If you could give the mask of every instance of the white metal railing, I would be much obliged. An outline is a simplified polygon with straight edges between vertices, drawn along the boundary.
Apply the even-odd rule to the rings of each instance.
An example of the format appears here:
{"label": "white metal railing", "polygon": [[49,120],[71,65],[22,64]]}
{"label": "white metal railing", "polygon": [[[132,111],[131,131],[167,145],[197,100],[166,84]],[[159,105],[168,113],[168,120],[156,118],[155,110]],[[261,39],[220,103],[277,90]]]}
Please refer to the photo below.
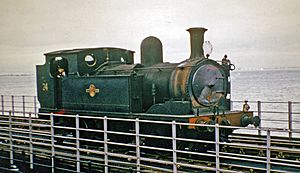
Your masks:
{"label": "white metal railing", "polygon": [[[249,101],[248,103],[251,108],[250,110],[254,111],[256,115],[260,117],[262,121],[261,122],[260,127],[267,127],[287,129],[289,130],[296,129],[300,129],[300,102],[290,102],[292,101],[285,102],[255,101]],[[2,115],[11,113],[9,114],[20,116],[29,116],[29,114],[36,116],[40,106],[36,96],[22,96],[4,95],[0,95],[0,109]],[[231,101],[231,106],[232,110],[242,110],[243,101]]]}
{"label": "white metal railing", "polygon": [[[120,162],[120,160],[108,160],[112,157],[135,160],[135,171],[139,172],[148,167],[144,162],[153,162],[157,164],[169,165],[168,169],[156,168],[165,171],[179,171],[178,167],[186,167],[216,171],[231,171],[222,169],[222,159],[236,159],[261,163],[267,166],[261,170],[269,171],[273,170],[271,165],[280,165],[284,161],[293,167],[300,163],[296,161],[278,159],[270,157],[272,152],[280,150],[280,152],[290,152],[294,151],[300,153],[299,149],[292,149],[288,147],[276,147],[272,145],[273,136],[286,136],[290,139],[300,137],[300,102],[281,102],[249,101],[248,103],[257,116],[261,118],[262,122],[259,128],[246,128],[230,127],[231,128],[237,128],[236,134],[257,134],[264,137],[262,146],[249,143],[225,143],[219,140],[219,133],[215,133],[215,142],[198,139],[189,139],[178,137],[176,133],[177,126],[186,126],[190,124],[176,122],[152,121],[137,119],[127,119],[103,117],[98,117],[74,115],[63,115],[64,117],[74,118],[76,123],[74,127],[64,127],[55,125],[53,120],[48,124],[42,120],[37,121],[39,105],[35,96],[15,96],[1,95],[1,112],[5,116],[0,119],[0,140],[3,140],[0,146],[6,146],[10,156],[9,162],[12,166],[15,159],[14,152],[18,149],[26,150],[29,155],[29,161],[31,170],[36,165],[40,165],[40,163],[33,163],[34,157],[34,153],[38,152],[38,155],[51,158],[51,165],[46,165],[54,171],[56,157],[61,157],[65,159],[65,155],[60,152],[60,149],[65,149],[74,152],[67,156],[70,161],[76,162],[76,168],[75,172],[79,172],[82,165],[96,165],[90,160],[96,160],[100,166],[104,166],[104,172],[115,166],[110,163]],[[254,148],[263,151],[266,157],[256,160],[247,154],[246,159],[242,158],[232,158],[237,153],[225,153],[220,150],[220,146],[225,146],[230,147],[243,147]],[[172,131],[170,136],[160,136],[148,134],[139,134],[140,123],[156,123],[168,125]],[[199,143],[209,145],[215,145],[214,151],[206,152],[195,152],[187,150],[177,150],[179,141],[183,141],[193,143]],[[207,166],[204,164],[191,164],[181,161],[178,155],[182,154],[205,157],[213,157],[215,160],[215,167]],[[134,132],[121,132],[108,130],[108,121],[124,121],[134,123]],[[140,140],[143,138],[150,138],[171,141],[172,145],[169,149],[150,146],[145,146]],[[172,157],[165,160],[160,160],[152,158],[146,158],[141,155],[145,149],[172,153]],[[103,129],[93,129],[79,128],[78,122],[83,119],[99,119],[103,125]],[[130,137],[134,137],[136,142],[131,144],[114,142],[109,139],[111,135],[124,135]],[[122,153],[117,154],[110,152],[110,146],[130,147],[134,149],[135,155],[126,155]],[[89,139],[85,139],[80,136],[80,132],[91,133],[98,133],[103,135],[103,140]],[[89,142],[96,143],[103,146],[101,150],[86,149],[81,147],[82,142]],[[72,130],[76,132],[71,136],[61,136],[55,135],[54,129]],[[71,147],[57,144],[57,138],[71,140],[75,145]],[[232,109],[237,110],[241,110],[243,101],[232,101]],[[91,158],[87,154],[83,156],[82,153],[92,153],[103,156],[102,160],[95,158]],[[228,127],[217,126],[211,126],[216,132]],[[38,128],[47,128],[50,130],[45,132],[36,130]],[[53,114],[48,116],[53,117],[62,115]],[[46,150],[42,147],[50,147],[52,150]],[[22,143],[27,145],[18,145]],[[194,125],[197,126],[205,126],[203,125]],[[253,140],[257,139],[254,136]],[[290,141],[283,141],[287,143]],[[36,148],[38,146],[43,148]]]}
{"label": "white metal railing", "polygon": [[[261,121],[260,127],[266,127],[287,129],[289,130],[296,129],[300,129],[300,102],[290,102],[292,101],[285,102],[255,101],[249,101],[248,103],[251,108],[250,110],[254,111],[256,115],[260,117]],[[33,117],[37,115],[38,109],[40,106],[36,96],[22,96],[4,95],[0,95],[0,109],[2,115],[11,113],[10,114],[18,116],[29,116],[30,113]],[[242,110],[243,101],[231,101],[231,106],[232,110]]]}
{"label": "white metal railing", "polygon": [[[113,169],[138,172],[156,171],[171,172],[187,172],[189,169],[201,171],[205,170],[217,172],[239,172],[238,168],[242,169],[246,168],[266,172],[287,172],[291,169],[300,170],[300,139],[296,138],[282,138],[278,139],[275,134],[279,132],[289,134],[289,133],[296,134],[300,133],[300,129],[289,130],[285,129],[259,128],[249,127],[245,128],[214,125],[191,124],[173,121],[171,122],[143,120],[138,118],[130,119],[103,117],[73,115],[41,114],[45,116],[50,116],[50,121],[35,119],[31,117],[15,117],[10,114],[6,116],[1,116],[0,125],[0,146],[2,151],[9,151],[9,165],[16,165],[20,162],[20,153],[24,152],[24,158],[29,155],[29,160],[26,161],[31,169],[40,166],[49,168],[54,172],[61,170],[71,172],[87,172],[93,170],[93,166],[100,168],[105,172],[109,172]],[[183,137],[178,134],[179,129],[190,125],[214,128],[215,132],[214,140],[196,139]],[[245,131],[255,131],[260,130],[265,136],[247,136],[246,140],[240,139],[229,141],[221,141],[219,132],[227,128],[236,129],[241,129]],[[153,134],[141,133],[144,127],[149,124],[159,124],[168,126],[171,131],[170,135],[161,136]],[[114,122],[125,122],[131,124],[134,129],[125,132],[110,129],[108,124]],[[102,123],[103,127],[98,129],[92,128],[89,129],[80,127],[80,122],[87,119],[92,119]],[[76,126],[60,126],[55,124],[53,120],[58,116],[63,116],[74,120]],[[145,138],[157,140],[162,140],[171,144],[169,148],[158,146],[150,146],[142,142]],[[181,142],[187,142],[190,144],[210,145],[206,150],[192,150],[180,147]],[[112,140],[112,135],[125,136],[133,140],[129,143]],[[55,133],[58,129],[73,133],[71,135],[62,136]],[[95,132],[102,139],[91,139],[86,137]],[[57,162],[62,160],[69,163],[70,168],[61,167],[61,163]],[[44,158],[46,162],[35,162],[36,158]],[[64,143],[59,143],[57,139],[64,139]],[[152,155],[153,152],[162,154],[159,159],[156,153]],[[81,136],[82,132],[86,132],[85,136]],[[233,167],[237,169],[229,170]],[[84,144],[88,141],[89,145]],[[125,147],[126,151],[121,150]]]}
{"label": "white metal railing", "polygon": [[33,115],[37,115],[39,104],[36,96],[24,96],[4,95],[0,95],[0,107],[2,115],[7,114],[17,115],[20,116],[29,116],[29,114]]}
{"label": "white metal railing", "polygon": [[[294,102],[290,101],[286,102],[254,101],[249,101],[248,103],[250,106],[252,111],[254,111],[255,115],[259,116],[261,120],[259,127],[263,127],[278,128],[290,130],[295,129],[300,129],[300,102]],[[244,103],[244,101],[231,101],[231,106],[233,110],[241,110],[242,106]],[[293,133],[289,133],[290,138],[292,134]],[[258,131],[259,135],[262,132]]]}

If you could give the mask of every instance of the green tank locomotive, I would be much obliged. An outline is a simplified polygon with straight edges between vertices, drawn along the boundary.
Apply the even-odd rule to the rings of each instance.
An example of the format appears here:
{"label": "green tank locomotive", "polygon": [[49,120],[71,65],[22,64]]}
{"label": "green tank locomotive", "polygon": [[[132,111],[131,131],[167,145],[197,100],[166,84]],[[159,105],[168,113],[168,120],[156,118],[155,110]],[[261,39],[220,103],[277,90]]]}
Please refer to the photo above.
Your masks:
{"label": "green tank locomotive", "polygon": [[[43,65],[37,65],[37,83],[38,99],[40,103],[40,113],[58,113],[116,117],[127,118],[136,118],[154,120],[175,120],[180,122],[184,122],[200,124],[213,124],[217,123],[225,125],[240,126],[246,126],[254,122],[252,112],[234,112],[230,111],[230,71],[234,67],[228,60],[221,63],[208,58],[203,52],[204,34],[207,29],[203,28],[191,28],[187,30],[190,34],[191,54],[189,58],[179,63],[173,63],[163,62],[162,47],[162,43],[158,38],[150,36],[144,39],[141,44],[141,63],[134,64],[134,51],[119,48],[109,47],[64,50],[46,53],[46,63]],[[182,134],[198,134],[208,133],[206,129],[189,126],[185,129],[182,129]],[[123,125],[111,123],[109,129],[119,129],[122,125],[123,131],[130,131],[130,128]],[[166,129],[158,127],[144,130],[149,130],[153,134],[163,134]],[[91,126],[97,126],[97,128],[102,128],[98,121],[91,123],[85,123]],[[63,118],[58,122],[64,122],[68,120]]]}

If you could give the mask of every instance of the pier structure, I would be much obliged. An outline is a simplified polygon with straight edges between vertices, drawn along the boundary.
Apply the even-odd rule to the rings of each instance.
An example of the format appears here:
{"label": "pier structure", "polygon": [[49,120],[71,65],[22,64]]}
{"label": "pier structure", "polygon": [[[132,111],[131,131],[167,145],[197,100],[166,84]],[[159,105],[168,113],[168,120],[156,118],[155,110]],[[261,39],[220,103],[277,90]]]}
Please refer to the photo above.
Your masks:
{"label": "pier structure", "polygon": [[[5,172],[17,171],[22,172],[65,172],[193,172],[300,172],[300,102],[275,102],[253,101],[248,102],[251,108],[260,118],[262,122],[259,127],[249,126],[244,128],[229,126],[182,123],[174,121],[168,122],[126,118],[113,118],[106,116],[101,117],[76,115],[56,114],[41,114],[37,111],[39,106],[36,97],[26,96],[7,96],[1,95],[0,138],[0,171]],[[182,138],[175,132],[183,126],[192,126],[196,128],[204,128],[215,132],[215,137],[213,141],[190,138]],[[141,133],[143,126],[149,124],[156,123],[165,125],[170,127],[170,135],[162,136]],[[131,124],[133,128],[130,133],[116,130],[109,130],[109,123],[113,121],[125,121]],[[64,126],[56,125],[54,119],[58,116],[67,117],[74,122],[74,126]],[[91,129],[79,123],[89,119],[95,119],[101,122],[101,128]],[[143,145],[145,140],[157,140],[171,144],[169,148]],[[124,137],[132,139],[130,143],[114,142],[112,137]],[[227,141],[222,140],[221,131],[234,130]],[[231,108],[240,110],[244,101],[233,101]],[[182,142],[200,146],[198,150],[190,150],[188,146],[181,146]],[[49,119],[39,119],[41,115]],[[98,134],[99,138],[89,138]],[[65,133],[57,133],[62,131]]]}

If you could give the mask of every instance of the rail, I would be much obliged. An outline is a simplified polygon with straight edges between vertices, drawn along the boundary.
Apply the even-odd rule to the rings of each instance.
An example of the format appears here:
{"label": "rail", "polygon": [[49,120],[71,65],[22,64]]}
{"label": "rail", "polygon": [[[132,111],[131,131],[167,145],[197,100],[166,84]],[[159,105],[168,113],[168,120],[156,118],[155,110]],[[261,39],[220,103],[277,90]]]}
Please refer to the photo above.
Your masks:
{"label": "rail", "polygon": [[[31,169],[33,170],[41,167],[48,168],[49,172],[91,172],[95,171],[104,172],[189,172],[236,172],[246,171],[263,172],[295,172],[300,171],[300,138],[283,138],[276,135],[277,132],[288,134],[288,133],[299,134],[300,130],[293,130],[269,128],[260,128],[259,130],[267,135],[239,136],[235,134],[231,135],[228,141],[223,141],[221,137],[221,131],[228,129],[241,129],[245,131],[257,131],[257,128],[251,127],[244,128],[228,126],[192,124],[173,121],[172,122],[143,120],[138,118],[134,119],[110,118],[106,116],[102,117],[71,115],[47,114],[40,114],[44,116],[49,116],[50,121],[33,118],[29,113],[29,117],[20,117],[9,114],[0,118],[0,157],[2,165],[7,165],[8,168]],[[211,140],[199,138],[188,138],[180,136],[178,131],[184,127],[189,125],[213,128],[215,132]],[[142,131],[145,127],[154,124],[158,124],[166,126],[170,131],[169,135],[163,135],[151,134]],[[75,123],[70,126],[62,126],[55,124],[54,118],[64,116]],[[129,132],[111,128],[108,124],[115,122],[124,123],[132,128]],[[82,127],[83,122],[89,120],[94,120],[100,123],[102,127],[94,128]],[[157,145],[153,146],[146,143],[147,140],[163,141],[163,146]],[[193,150],[189,149],[191,145],[200,147]],[[186,146],[182,146],[183,143],[190,144]],[[65,133],[57,133],[62,130]],[[93,138],[90,136],[96,136],[99,138]],[[171,144],[166,148],[166,144]]]}

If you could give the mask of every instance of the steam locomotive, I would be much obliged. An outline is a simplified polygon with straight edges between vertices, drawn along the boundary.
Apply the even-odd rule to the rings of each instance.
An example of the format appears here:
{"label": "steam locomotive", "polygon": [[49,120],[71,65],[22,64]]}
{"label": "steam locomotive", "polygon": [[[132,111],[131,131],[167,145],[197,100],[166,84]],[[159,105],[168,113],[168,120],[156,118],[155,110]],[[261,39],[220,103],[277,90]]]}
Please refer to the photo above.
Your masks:
{"label": "steam locomotive", "polygon": [[[203,28],[191,28],[187,30],[190,34],[191,54],[189,58],[179,63],[173,63],[163,62],[162,43],[158,38],[151,36],[144,39],[141,44],[141,63],[134,64],[134,51],[113,47],[109,47],[63,50],[46,53],[46,64],[37,66],[37,89],[40,106],[39,113],[58,113],[116,117],[127,118],[137,118],[149,120],[162,120],[183,122],[199,124],[216,124],[238,126],[245,126],[252,124],[258,125],[257,117],[253,117],[253,112],[230,111],[230,75],[233,65],[229,63],[220,63],[209,58],[203,52],[204,34],[207,29]],[[213,129],[188,126],[181,129],[178,135],[185,136],[189,135],[195,138],[204,138],[209,133],[213,133]],[[144,133],[169,136],[168,127],[155,124],[141,129]],[[131,130],[131,125],[118,122],[113,122],[109,124],[109,130],[117,129],[126,132]],[[98,120],[91,120],[81,125],[90,128],[102,129],[102,123]],[[55,123],[67,124],[70,120],[66,118],[58,118]]]}

